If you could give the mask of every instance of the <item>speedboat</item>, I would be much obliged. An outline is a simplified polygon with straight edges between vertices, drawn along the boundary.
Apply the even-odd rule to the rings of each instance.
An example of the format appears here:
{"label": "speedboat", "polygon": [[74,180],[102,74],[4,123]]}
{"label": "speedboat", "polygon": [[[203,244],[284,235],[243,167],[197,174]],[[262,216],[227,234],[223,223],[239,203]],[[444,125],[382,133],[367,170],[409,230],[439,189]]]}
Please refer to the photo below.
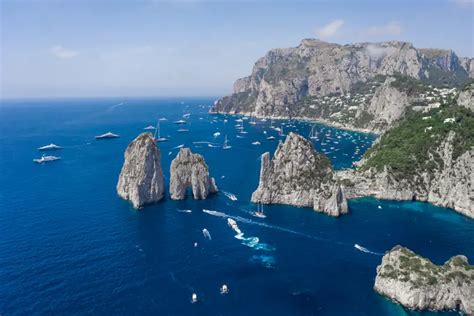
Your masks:
{"label": "speedboat", "polygon": [[220,289],[220,294],[225,295],[223,294],[228,294],[229,290],[226,284],[223,284],[221,288]]}
{"label": "speedboat", "polygon": [[191,114],[192,113],[185,113],[187,114],[183,114],[182,117],[185,118],[189,118]]}
{"label": "speedboat", "polygon": [[252,145],[258,145],[262,144],[258,141],[254,141],[256,142],[252,142]]}
{"label": "speedboat", "polygon": [[274,136],[271,136],[267,137],[267,140],[275,140],[275,137]]}
{"label": "speedboat", "polygon": [[196,293],[192,293],[191,303],[192,301],[192,303],[196,303],[198,301],[197,294]]}
{"label": "speedboat", "polygon": [[106,139],[119,138],[120,136],[111,132],[107,132],[107,133],[97,136],[94,137],[98,140],[102,139]]}
{"label": "speedboat", "polygon": [[61,149],[63,147],[53,144],[52,142],[51,144],[44,146],[38,148],[38,150],[42,151],[51,150]]}
{"label": "speedboat", "polygon": [[180,125],[185,124],[188,122],[185,120],[181,119],[173,122],[175,124],[182,124]]}
{"label": "speedboat", "polygon": [[217,137],[221,135],[221,133],[220,132],[216,132],[212,135],[215,137]]}
{"label": "speedboat", "polygon": [[36,163],[42,163],[54,161],[62,159],[60,158],[62,157],[51,156],[53,155],[47,156],[43,155],[40,159],[34,159],[32,160]]}
{"label": "speedboat", "polygon": [[145,126],[144,130],[153,130],[157,129],[153,126],[150,125],[146,127]]}

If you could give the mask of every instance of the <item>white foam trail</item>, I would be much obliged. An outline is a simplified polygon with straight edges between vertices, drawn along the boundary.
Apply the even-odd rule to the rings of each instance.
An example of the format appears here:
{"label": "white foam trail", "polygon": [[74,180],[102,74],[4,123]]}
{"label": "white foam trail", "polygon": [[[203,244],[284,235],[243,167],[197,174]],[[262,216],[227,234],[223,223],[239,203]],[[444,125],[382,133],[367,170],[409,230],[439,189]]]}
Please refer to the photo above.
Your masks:
{"label": "white foam trail", "polygon": [[238,200],[237,196],[229,192],[223,191],[221,191],[223,194],[231,200],[233,201],[237,201]]}
{"label": "white foam trail", "polygon": [[205,227],[202,231],[204,236],[205,237],[210,240],[212,240],[211,236],[209,232]]}
{"label": "white foam trail", "polygon": [[369,253],[370,254],[382,256],[383,254],[375,252],[373,252],[364,247],[359,245],[360,244],[354,244],[354,248],[355,248],[365,253]]}
{"label": "white foam trail", "polygon": [[185,213],[190,213],[193,211],[189,209],[178,209],[178,212]]}

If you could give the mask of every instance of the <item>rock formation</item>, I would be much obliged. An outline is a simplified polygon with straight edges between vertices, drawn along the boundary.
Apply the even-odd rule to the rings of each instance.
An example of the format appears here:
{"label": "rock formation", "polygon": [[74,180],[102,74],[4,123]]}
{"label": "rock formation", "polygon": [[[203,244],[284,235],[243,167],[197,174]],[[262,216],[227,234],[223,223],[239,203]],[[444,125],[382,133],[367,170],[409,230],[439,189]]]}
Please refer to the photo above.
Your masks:
{"label": "rock formation", "polygon": [[214,178],[210,178],[208,168],[203,157],[198,154],[193,154],[189,148],[181,148],[178,154],[171,164],[170,173],[170,194],[172,199],[177,200],[185,199],[187,187],[191,187],[195,199],[206,199],[210,193],[216,193],[218,190]]}
{"label": "rock formation", "polygon": [[[451,208],[474,219],[474,150],[472,132],[474,125],[474,118],[469,110],[457,107],[430,112],[427,116],[420,115],[414,119],[409,118],[398,126],[390,130],[379,139],[360,161],[356,170],[350,169],[337,172],[338,179],[345,184],[345,192],[348,199],[366,196],[373,196],[380,199],[401,200],[415,200],[429,202],[439,206]],[[448,121],[451,117],[459,122]]]}
{"label": "rock formation", "polygon": [[[298,47],[271,50],[256,62],[250,76],[236,80],[234,87],[234,93],[217,100],[211,112],[237,113],[262,117],[311,119],[333,124],[339,127],[380,132],[384,131],[399,114],[404,114],[401,110],[411,105],[413,100],[407,99],[402,92],[397,92],[395,88],[387,89],[388,85],[376,94],[377,84],[373,83],[380,77],[385,78],[395,76],[407,77],[412,79],[421,80],[427,84],[441,85],[447,82],[459,85],[468,80],[469,76],[474,77],[473,60],[468,58],[458,58],[453,51],[426,49],[416,49],[411,43],[401,42],[366,43],[346,45],[340,45],[313,39],[304,39]],[[377,124],[370,124],[374,118],[378,120]],[[386,117],[386,113],[390,113],[390,117]]]}
{"label": "rock formation", "polygon": [[147,204],[153,203],[162,199],[164,194],[164,182],[160,159],[161,158],[160,152],[154,141],[152,133],[143,133],[130,143],[125,152],[125,160],[119,178],[117,186],[117,192],[119,196],[126,200],[130,200],[135,208],[139,208]]}
{"label": "rock formation", "polygon": [[474,82],[472,82],[464,87],[464,88],[460,93],[457,100],[458,105],[463,106],[471,110],[472,111],[474,111]]}
{"label": "rock formation", "polygon": [[285,142],[279,144],[271,161],[269,152],[263,154],[261,158],[261,167],[259,185],[257,189],[252,195],[252,202],[268,204],[287,204],[302,207],[311,207],[315,210],[333,216],[337,216],[348,212],[347,203],[342,186],[335,180],[330,160],[323,154],[316,152],[312,143],[301,136],[291,132],[286,138]]}
{"label": "rock formation", "polygon": [[466,256],[454,256],[441,266],[434,264],[429,260],[417,255],[408,249],[400,246],[396,246],[383,256],[381,265],[377,266],[377,273],[374,288],[378,293],[384,295],[410,309],[443,311],[444,310],[458,310],[468,315],[474,315],[474,266],[468,264]]}

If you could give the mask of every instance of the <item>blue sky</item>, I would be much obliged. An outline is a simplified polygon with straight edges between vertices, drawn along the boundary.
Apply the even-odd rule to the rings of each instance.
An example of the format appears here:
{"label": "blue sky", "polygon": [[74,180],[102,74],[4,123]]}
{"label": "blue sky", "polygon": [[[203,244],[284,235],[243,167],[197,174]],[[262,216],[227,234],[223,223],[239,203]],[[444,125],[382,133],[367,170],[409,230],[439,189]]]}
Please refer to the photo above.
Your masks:
{"label": "blue sky", "polygon": [[249,74],[254,62],[270,48],[296,46],[304,38],[320,38],[341,44],[366,41],[401,40],[412,42],[416,47],[452,48],[461,56],[474,56],[473,30],[474,9],[472,0],[384,0],[256,1],[208,1],[190,0],[170,1],[148,0],[71,0],[67,1],[15,0],[1,0],[1,35],[0,96],[4,98],[39,97],[114,96],[218,96],[231,92],[234,80]]}

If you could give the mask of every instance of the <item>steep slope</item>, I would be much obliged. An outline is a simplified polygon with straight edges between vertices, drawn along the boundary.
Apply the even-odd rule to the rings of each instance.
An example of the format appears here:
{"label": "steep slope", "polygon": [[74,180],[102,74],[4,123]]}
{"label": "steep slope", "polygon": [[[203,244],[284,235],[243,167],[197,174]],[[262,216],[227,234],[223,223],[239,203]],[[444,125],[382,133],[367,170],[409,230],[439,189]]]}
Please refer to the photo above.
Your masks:
{"label": "steep slope", "polygon": [[260,176],[258,189],[252,194],[252,202],[268,204],[287,204],[302,207],[310,207],[317,211],[333,216],[337,216],[348,212],[347,204],[342,187],[335,179],[330,161],[325,155],[316,151],[313,146],[312,142],[294,133],[290,133],[284,142],[279,144],[271,161],[269,152],[262,155]]}
{"label": "steep slope", "polygon": [[125,152],[125,160],[119,178],[117,186],[117,192],[119,196],[126,200],[130,200],[135,208],[139,208],[147,204],[153,203],[162,199],[164,195],[164,180],[161,165],[161,154],[153,139],[153,135],[149,133],[143,133],[130,143]]}
{"label": "steep slope", "polygon": [[396,86],[387,91],[389,77],[404,77],[421,80],[430,84],[459,85],[468,80],[471,62],[466,59],[459,59],[453,52],[444,54],[433,50],[418,50],[409,43],[401,42],[366,43],[347,45],[332,44],[312,39],[305,39],[296,48],[274,49],[270,51],[254,65],[251,75],[235,81],[233,94],[217,100],[210,112],[237,113],[261,117],[302,118],[321,120],[342,127],[379,132],[385,130],[391,123],[394,117],[385,120],[381,120],[373,125],[366,124],[384,112],[380,105],[387,101],[390,107],[395,107],[393,114],[404,114],[401,110],[421,97],[403,97],[404,91],[396,92]]}
{"label": "steep slope", "polygon": [[474,113],[466,108],[455,106],[434,109],[427,113],[412,113],[395,127],[386,132],[365,155],[363,160],[359,162],[356,170],[346,170],[338,172],[338,176],[346,186],[346,193],[348,198],[367,196],[374,196],[381,199],[412,200],[427,201],[440,206],[451,208],[470,217],[474,217]]}
{"label": "steep slope", "polygon": [[448,310],[458,310],[468,315],[474,315],[474,266],[470,265],[466,257],[461,255],[450,258],[444,265],[436,265],[427,259],[417,255],[409,249],[400,246],[396,246],[383,256],[381,264],[377,268],[377,273],[374,288],[378,293],[384,295],[410,309],[443,311]]}

